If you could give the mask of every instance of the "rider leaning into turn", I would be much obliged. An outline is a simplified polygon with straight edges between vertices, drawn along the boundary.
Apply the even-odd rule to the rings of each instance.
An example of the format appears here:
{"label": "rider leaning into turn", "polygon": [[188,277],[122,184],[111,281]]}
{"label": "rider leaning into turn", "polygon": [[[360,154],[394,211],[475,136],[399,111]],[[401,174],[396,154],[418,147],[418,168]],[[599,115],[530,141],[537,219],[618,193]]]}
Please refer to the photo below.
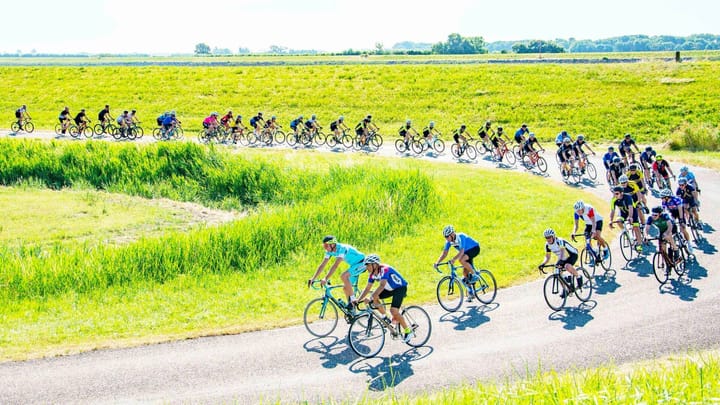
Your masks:
{"label": "rider leaning into turn", "polygon": [[619,210],[620,214],[619,222],[623,223],[626,221],[631,224],[635,240],[635,248],[638,252],[642,252],[642,236],[640,230],[640,222],[638,212],[632,199],[631,195],[624,193],[624,190],[622,186],[616,186],[612,188],[613,196],[611,200],[610,215],[610,221],[609,225],[611,229],[614,228],[615,221],[614,219],[616,208]]}
{"label": "rider leaning into turn", "polygon": [[443,230],[443,235],[446,241],[442,253],[436,261],[434,265],[435,269],[439,264],[447,255],[451,246],[459,252],[448,261],[452,264],[455,260],[459,260],[463,267],[463,277],[462,281],[469,286],[468,299],[471,302],[473,294],[471,285],[477,281],[474,273],[473,260],[480,253],[480,245],[476,240],[463,233],[456,233],[453,225],[447,225]]}
{"label": "rider leaning into turn", "polygon": [[[385,321],[389,321],[393,326],[399,323],[402,328],[403,334],[403,339],[407,344],[414,336],[412,328],[400,314],[400,310],[403,300],[406,296],[408,283],[397,270],[386,264],[380,263],[380,257],[376,254],[370,254],[365,257],[364,261],[365,269],[369,272],[368,282],[365,288],[359,296],[358,300],[368,303],[372,302],[377,309],[384,317]],[[390,305],[391,321],[387,316],[380,299],[393,298]],[[366,298],[376,281],[379,285],[369,298]]]}
{"label": "rider leaning into turn", "polygon": [[331,266],[327,273],[325,278],[320,281],[322,285],[327,284],[330,278],[334,273],[342,261],[345,261],[350,267],[340,275],[343,282],[343,289],[348,299],[347,309],[352,313],[355,313],[357,302],[357,298],[354,294],[354,289],[357,285],[358,278],[361,273],[365,271],[365,265],[364,263],[365,255],[352,246],[347,244],[338,243],[334,236],[330,235],[324,237],[322,241],[325,252],[324,258],[318,267],[312,278],[308,282],[309,286],[316,280],[333,256],[337,259]]}
{"label": "rider leaning into turn", "polygon": [[625,164],[628,165],[628,156],[635,163],[635,153],[633,152],[633,148],[637,154],[641,153],[638,147],[631,135],[632,134],[626,133],[623,140],[619,143],[618,147],[621,155]]}
{"label": "rider leaning into turn", "polygon": [[435,128],[435,124],[434,121],[430,121],[428,125],[429,126],[424,127],[422,131],[422,133],[425,139],[427,146],[430,147],[432,146],[433,139],[440,136],[440,132]]}
{"label": "rider leaning into turn", "polygon": [[24,103],[22,106],[15,111],[15,117],[19,126],[20,130],[24,129],[23,128],[23,125],[26,120],[31,119],[27,111],[27,107]]}
{"label": "rider leaning into turn", "polygon": [[647,220],[645,227],[646,236],[651,234],[650,230],[653,225],[659,230],[659,238],[670,245],[672,252],[671,256],[675,261],[679,256],[679,252],[674,240],[673,235],[675,229],[675,225],[672,219],[668,213],[664,212],[661,206],[652,207],[651,215]]}
{"label": "rider leaning into turn", "polygon": [[[690,236],[687,229],[686,222],[686,216],[684,204],[682,199],[674,195],[670,189],[664,189],[660,191],[660,198],[662,202],[662,206],[671,216],[675,223],[679,225],[679,228],[683,235],[686,241],[690,241]],[[693,249],[688,242],[687,246],[689,254],[693,254]]]}
{"label": "rider leaning into turn", "polygon": [[590,204],[587,204],[582,201],[577,201],[574,205],[574,226],[572,240],[575,241],[575,237],[574,235],[578,229],[579,221],[582,217],[585,223],[584,235],[587,240],[591,238],[597,240],[601,256],[606,259],[609,255],[609,248],[606,241],[602,238],[602,231],[603,219]]}
{"label": "rider leaning into turn", "polygon": [[[552,252],[556,255],[558,259],[556,265],[568,272],[577,280],[577,287],[582,286],[582,278],[577,271],[574,266],[578,258],[578,253],[577,249],[564,239],[557,237],[555,231],[551,228],[547,228],[542,235],[546,238],[545,249],[546,254],[544,260],[538,267],[541,271],[545,264],[549,262]],[[564,298],[567,293],[563,290],[560,295]],[[570,286],[574,287],[576,283],[569,282]]]}

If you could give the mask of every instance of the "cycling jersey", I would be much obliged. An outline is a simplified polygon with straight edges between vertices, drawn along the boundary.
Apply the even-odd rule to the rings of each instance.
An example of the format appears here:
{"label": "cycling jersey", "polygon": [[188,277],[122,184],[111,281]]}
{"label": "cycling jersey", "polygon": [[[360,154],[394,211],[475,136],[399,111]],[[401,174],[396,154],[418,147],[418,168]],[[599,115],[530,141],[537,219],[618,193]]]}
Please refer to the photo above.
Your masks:
{"label": "cycling jersey", "polygon": [[655,161],[652,166],[653,170],[658,172],[659,173],[664,177],[668,177],[669,176],[668,171],[669,163],[665,160],[661,160],[659,161]]}
{"label": "cycling jersey", "polygon": [[623,193],[621,198],[617,198],[613,197],[611,200],[611,212],[616,208],[620,211],[621,217],[624,220],[630,219],[629,216],[631,206],[633,209],[633,214],[631,219],[633,224],[638,224],[638,210],[635,209],[635,205],[631,196],[628,194]]}
{"label": "cycling jersey", "polygon": [[259,115],[255,116],[250,119],[250,124],[252,127],[256,127],[257,124],[264,121],[262,117]]}
{"label": "cycling jersey", "polygon": [[572,158],[573,156],[573,147],[571,143],[571,145],[567,145],[563,144],[560,148],[558,152],[561,162],[565,162],[567,160]]}
{"label": "cycling jersey", "polygon": [[594,210],[592,206],[586,203],[582,216],[578,215],[576,211],[574,214],[574,219],[577,220],[581,218],[588,224],[595,222],[599,222],[603,220],[602,216]]}
{"label": "cycling jersey", "polygon": [[305,126],[309,129],[312,129],[314,125],[315,121],[313,120],[308,120],[305,122]]}
{"label": "cycling jersey", "polygon": [[662,207],[668,211],[672,214],[673,218],[680,219],[680,214],[679,210],[683,205],[683,201],[679,197],[672,196],[668,200],[662,199]]}
{"label": "cycling jersey", "polygon": [[634,140],[632,139],[626,140],[628,139],[622,139],[624,140],[620,142],[619,147],[620,152],[623,157],[627,152],[632,153],[632,146],[636,144]]}
{"label": "cycling jersey", "polygon": [[86,115],[84,112],[80,112],[75,116],[74,121],[77,124],[75,125],[80,125],[81,122],[85,120],[84,119]]}
{"label": "cycling jersey", "polygon": [[676,194],[686,204],[695,205],[695,199],[693,193],[695,192],[695,188],[689,184],[687,184],[683,187],[678,187]]}
{"label": "cycling jersey", "polygon": [[412,127],[409,125],[402,125],[398,131],[399,135],[404,137],[410,129]]}
{"label": "cycling jersey", "polygon": [[480,138],[484,138],[488,136],[490,134],[494,134],[494,130],[493,129],[486,126],[483,126],[485,127],[481,127],[478,131],[478,136],[479,134]]}
{"label": "cycling jersey", "polygon": [[622,162],[616,163],[611,163],[608,169],[612,171],[618,179],[621,175],[622,175],[625,170],[626,165],[621,161]]}
{"label": "cycling jersey", "polygon": [[649,226],[654,225],[660,230],[660,234],[665,233],[674,223],[671,217],[667,213],[663,212],[655,219],[651,216],[647,218],[646,224]]}
{"label": "cycling jersey", "polygon": [[229,114],[227,114],[223,116],[220,121],[224,124],[227,124],[232,118],[233,117]]}
{"label": "cycling jersey", "polygon": [[627,172],[627,176],[629,181],[635,184],[641,192],[645,190],[644,183],[644,176],[641,170],[636,170],[635,173]]}
{"label": "cycling jersey", "polygon": [[290,128],[294,130],[296,130],[298,125],[303,121],[296,119],[290,122]]}
{"label": "cycling jersey", "polygon": [[564,134],[561,132],[560,134],[559,132],[555,139],[555,143],[558,145],[560,145],[562,144],[565,137],[568,137],[568,135]]}
{"label": "cycling jersey", "polygon": [[172,125],[175,121],[175,119],[172,115],[168,115],[163,119],[162,124],[164,127],[168,127]]}
{"label": "cycling jersey", "polygon": [[213,116],[208,116],[210,117],[206,117],[203,121],[203,124],[208,125],[215,123],[216,120],[215,120]]}
{"label": "cycling jersey", "polygon": [[521,127],[516,131],[514,135],[514,139],[517,143],[521,143],[522,142],[522,138],[524,134],[529,133],[529,130],[526,128]]}
{"label": "cycling jersey", "polygon": [[434,132],[434,129],[428,126],[427,126],[423,128],[422,133],[425,137],[429,136],[430,134]]}
{"label": "cycling jersey", "polygon": [[383,289],[387,291],[392,291],[398,288],[405,287],[408,285],[408,282],[402,277],[400,273],[393,268],[384,264],[380,264],[380,272],[376,275],[369,274],[368,283],[373,283],[377,281],[386,280],[386,283]]}
{"label": "cycling jersey", "polygon": [[540,145],[536,138],[528,138],[523,144],[523,151],[525,152],[529,152],[534,151],[533,144],[535,144],[539,147],[541,146]]}
{"label": "cycling jersey", "polygon": [[607,152],[603,157],[603,163],[606,169],[609,169],[612,162],[615,157],[620,157],[617,153],[613,151],[614,152]]}
{"label": "cycling jersey", "polygon": [[451,246],[455,247],[458,251],[462,250],[467,251],[475,247],[479,246],[479,243],[475,240],[467,235],[463,233],[456,233],[456,237],[454,241],[450,242],[451,241],[446,241],[443,250],[447,251]]}
{"label": "cycling jersey", "polygon": [[353,265],[363,262],[365,255],[352,246],[347,244],[337,243],[335,251],[327,252],[326,251],[325,258],[328,259],[331,257],[337,257],[345,260],[348,264]]}
{"label": "cycling jersey", "polygon": [[696,183],[696,179],[695,175],[691,172],[688,171],[683,177],[684,177],[688,180],[687,181],[688,184],[694,186],[692,187],[697,187]]}
{"label": "cycling jersey", "polygon": [[546,242],[545,247],[546,252],[551,252],[558,256],[558,258],[563,259],[567,258],[572,255],[577,255],[578,252],[576,248],[572,246],[569,242],[559,237],[555,237],[554,243],[550,244]]}
{"label": "cycling jersey", "polygon": [[572,145],[574,150],[578,155],[582,155],[586,154],[582,148],[585,144],[585,142],[584,141],[576,140]]}
{"label": "cycling jersey", "polygon": [[110,115],[109,114],[109,109],[106,108],[106,109],[101,110],[98,114],[98,120],[100,121],[104,121],[106,116]]}
{"label": "cycling jersey", "polygon": [[649,152],[647,151],[642,152],[640,156],[640,161],[647,165],[653,164],[653,160],[656,155],[656,153],[654,150]]}
{"label": "cycling jersey", "polygon": [[334,131],[340,127],[342,123],[341,121],[337,120],[332,122],[331,121],[330,128],[333,132]]}

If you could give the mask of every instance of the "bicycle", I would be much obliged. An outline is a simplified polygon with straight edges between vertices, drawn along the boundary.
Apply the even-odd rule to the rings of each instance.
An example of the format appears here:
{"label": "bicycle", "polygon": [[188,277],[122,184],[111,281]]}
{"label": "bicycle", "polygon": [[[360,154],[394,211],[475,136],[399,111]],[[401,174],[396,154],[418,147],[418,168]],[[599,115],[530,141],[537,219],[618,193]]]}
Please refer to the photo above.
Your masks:
{"label": "bicycle", "polygon": [[522,158],[521,162],[525,167],[526,169],[530,170],[536,166],[542,173],[546,172],[548,167],[545,159],[541,156],[540,156],[538,151],[533,150],[524,154]]}
{"label": "bicycle", "polygon": [[226,135],[224,128],[219,126],[212,129],[200,129],[198,133],[198,139],[200,143],[208,144],[213,142],[220,143],[224,142]]}
{"label": "bicycle", "polygon": [[27,133],[31,133],[34,131],[35,127],[30,118],[25,118],[22,123],[23,124],[19,124],[17,121],[13,121],[11,125],[11,131],[15,133],[17,133],[21,131],[23,131]]}
{"label": "bicycle", "polygon": [[352,148],[353,144],[353,138],[344,131],[346,130],[342,130],[340,135],[337,136],[333,133],[328,134],[326,137],[325,142],[328,146],[328,147],[333,148],[338,145],[341,145],[347,149]]}
{"label": "bicycle", "polygon": [[594,182],[597,178],[597,170],[594,164],[590,162],[586,154],[583,153],[580,158],[580,162],[584,164],[584,170],[585,171],[581,170],[581,175],[586,174],[590,180]]}
{"label": "bicycle", "polygon": [[667,249],[668,242],[658,235],[658,237],[648,239],[648,241],[653,240],[658,240],[658,248],[654,255],[652,260],[653,266],[653,270],[655,277],[660,284],[663,285],[668,282],[671,272],[674,270],[676,274],[680,277],[685,273],[685,258],[683,257],[684,253],[682,249],[679,249],[679,254],[677,259],[670,259]]}
{"label": "bicycle", "polygon": [[55,126],[54,128],[55,134],[59,136],[64,136],[63,130],[66,134],[67,133],[71,124],[71,119],[67,119],[62,122],[58,122]]}
{"label": "bicycle", "polygon": [[[638,241],[633,235],[634,229],[633,231],[634,226],[628,221],[623,221],[617,220],[612,222],[619,224],[623,227],[619,237],[619,241],[621,253],[626,261],[627,262],[633,261],[633,256],[639,257],[640,253],[637,247],[642,244],[642,239]],[[643,230],[640,228],[641,239]]]}
{"label": "bicycle", "polygon": [[584,268],[580,267],[576,268],[580,276],[581,282],[580,286],[576,286],[572,277],[568,275],[564,276],[561,274],[565,271],[562,265],[554,264],[547,264],[540,267],[540,271],[544,274],[548,274],[543,268],[554,267],[554,271],[545,280],[543,286],[543,292],[546,303],[553,311],[559,311],[565,306],[568,296],[573,293],[582,302],[586,302],[591,298],[593,289],[592,278]]}
{"label": "bicycle", "polygon": [[114,124],[113,125],[112,120],[109,120],[109,121],[97,123],[93,128],[93,133],[97,136],[103,135],[106,134],[110,135],[114,134],[114,132],[116,128]]}
{"label": "bicycle", "polygon": [[456,159],[460,159],[465,154],[469,160],[475,160],[477,157],[477,149],[466,140],[460,144],[456,142],[451,145],[450,149],[451,153]]}
{"label": "bicycle", "polygon": [[509,149],[506,142],[502,140],[499,140],[499,144],[497,148],[497,153],[493,153],[493,157],[500,163],[504,158],[507,162],[509,164],[514,166],[516,162],[516,156],[513,151]]}
{"label": "bicycle", "polygon": [[158,127],[153,130],[153,137],[157,140],[171,140],[169,139],[179,140],[183,139],[184,135],[184,131],[179,122],[173,125],[166,131],[163,127]]}
{"label": "bicycle", "polygon": [[361,150],[367,148],[371,152],[376,152],[382,146],[383,142],[383,138],[378,132],[374,130],[370,130],[365,137],[364,142],[361,138],[361,135],[357,135],[354,139],[353,145],[356,150]]}
{"label": "bicycle", "polygon": [[580,254],[580,260],[581,266],[588,266],[593,268],[593,275],[594,275],[598,262],[605,272],[609,271],[611,268],[612,258],[612,254],[609,246],[605,246],[607,255],[601,254],[600,247],[596,248],[592,246],[592,240],[595,240],[582,232],[577,234],[570,234],[574,242],[576,236],[583,236],[585,239],[585,245]]}
{"label": "bicycle", "polygon": [[567,183],[572,178],[575,183],[579,183],[582,178],[582,174],[580,169],[575,163],[576,159],[567,159],[565,163],[560,165],[560,169],[563,180]]}
{"label": "bicycle", "polygon": [[406,142],[404,137],[399,137],[401,138],[396,139],[394,145],[396,150],[400,153],[404,153],[410,151],[413,145],[416,141],[416,139],[415,135],[411,135],[409,140]]}
{"label": "bicycle", "polygon": [[[374,357],[384,348],[386,331],[390,331],[391,339],[403,339],[403,332],[399,323],[395,327],[389,318],[384,317],[371,302],[351,323],[348,332],[348,343],[352,350],[360,356],[367,358]],[[430,337],[432,330],[432,324],[429,316],[425,310],[418,306],[412,306],[400,307],[400,314],[412,330],[413,336],[406,344],[412,347],[420,347],[426,344]],[[389,306],[385,300],[381,303],[385,308]]]}
{"label": "bicycle", "polygon": [[82,135],[87,138],[91,138],[94,134],[92,128],[87,125],[91,122],[89,119],[86,121],[81,121],[81,123],[77,125],[70,125],[68,129],[70,136],[77,139]]}
{"label": "bicycle", "polygon": [[311,146],[314,143],[317,147],[324,145],[326,140],[326,135],[321,131],[321,127],[319,127],[314,131],[308,130],[303,134],[305,135],[302,139],[304,145],[307,147]]}
{"label": "bicycle", "polygon": [[429,141],[424,137],[420,137],[420,139],[414,140],[414,142],[410,145],[412,149],[416,154],[420,155],[426,151],[432,149],[435,153],[440,154],[444,152],[445,148],[445,144],[443,140],[439,138],[440,134],[433,134],[431,140]]}
{"label": "bicycle", "polygon": [[[342,312],[346,321],[350,324],[354,318],[353,314],[347,309],[346,303],[342,300],[333,296],[332,291],[343,287],[343,284],[335,285],[331,285],[327,282],[323,288],[320,280],[316,280],[310,285],[315,291],[324,288],[323,296],[311,300],[306,306],[303,317],[304,324],[309,333],[317,337],[323,337],[327,336],[335,330],[338,322],[338,308]],[[357,288],[354,286],[355,293],[357,294]]]}
{"label": "bicycle", "polygon": [[[482,303],[487,305],[493,302],[497,293],[497,287],[495,278],[491,272],[485,269],[477,270],[473,267],[473,282],[468,284],[461,282],[461,278],[455,270],[464,268],[462,265],[455,265],[449,261],[438,263],[438,266],[447,265],[450,270],[450,274],[443,277],[439,280],[436,289],[436,293],[438,302],[443,309],[450,312],[454,312],[458,310],[463,303],[466,290],[475,297]],[[444,274],[440,269],[436,268],[437,273]]]}

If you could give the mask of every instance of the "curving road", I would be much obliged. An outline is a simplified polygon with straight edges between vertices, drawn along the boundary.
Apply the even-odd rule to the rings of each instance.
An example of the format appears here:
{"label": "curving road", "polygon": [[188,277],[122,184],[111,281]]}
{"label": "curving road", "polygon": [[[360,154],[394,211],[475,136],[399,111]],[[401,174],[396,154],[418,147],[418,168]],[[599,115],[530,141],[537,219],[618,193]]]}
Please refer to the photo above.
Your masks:
{"label": "curving road", "polygon": [[[203,338],[125,349],[95,351],[71,356],[0,364],[0,403],[199,402],[203,403],[236,401],[240,403],[351,400],[382,395],[390,391],[400,394],[439,389],[460,383],[524,375],[539,368],[561,370],[577,367],[590,367],[609,362],[618,363],[655,358],[664,354],[720,348],[720,278],[717,273],[719,266],[713,261],[720,238],[714,227],[718,226],[711,214],[720,210],[720,174],[711,170],[693,168],[703,188],[703,214],[710,224],[705,227],[706,242],[696,248],[698,262],[689,267],[688,277],[660,288],[653,275],[651,264],[644,259],[626,264],[613,241],[614,271],[596,279],[597,288],[591,301],[582,305],[574,298],[568,299],[568,308],[559,312],[550,311],[542,297],[541,280],[499,291],[496,302],[488,306],[465,304],[459,313],[447,313],[436,305],[426,307],[433,321],[434,330],[427,347],[410,350],[402,342],[389,340],[378,358],[358,359],[346,345],[344,323],[330,338],[312,339],[302,326],[228,336]],[[582,187],[607,199],[607,187],[583,183]],[[560,181],[551,154],[547,156],[550,167],[549,181]],[[479,159],[477,166],[495,167],[496,163]],[[380,152],[384,155],[397,155],[388,144]],[[426,158],[451,160],[446,156]]]}

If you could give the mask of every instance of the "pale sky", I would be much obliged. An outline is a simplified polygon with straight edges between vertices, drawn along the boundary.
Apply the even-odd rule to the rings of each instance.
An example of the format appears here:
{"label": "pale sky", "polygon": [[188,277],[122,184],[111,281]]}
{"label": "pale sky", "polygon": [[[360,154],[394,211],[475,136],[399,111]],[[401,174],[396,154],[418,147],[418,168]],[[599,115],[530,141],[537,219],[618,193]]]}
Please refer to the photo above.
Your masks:
{"label": "pale sky", "polygon": [[575,0],[372,0],[354,1],[332,0],[92,0],[9,0],[2,3],[3,20],[0,24],[0,53],[29,52],[33,50],[39,53],[193,53],[196,44],[203,42],[214,48],[227,48],[235,52],[241,47],[260,52],[274,45],[297,49],[314,49],[324,51],[341,51],[347,49],[373,49],[378,42],[390,49],[396,42],[407,41],[434,43],[447,40],[448,34],[456,32],[463,36],[481,36],[488,42],[502,40],[574,38],[579,39],[595,39],[634,34],[683,36],[701,33],[720,34],[720,0],[595,0],[591,1]]}

